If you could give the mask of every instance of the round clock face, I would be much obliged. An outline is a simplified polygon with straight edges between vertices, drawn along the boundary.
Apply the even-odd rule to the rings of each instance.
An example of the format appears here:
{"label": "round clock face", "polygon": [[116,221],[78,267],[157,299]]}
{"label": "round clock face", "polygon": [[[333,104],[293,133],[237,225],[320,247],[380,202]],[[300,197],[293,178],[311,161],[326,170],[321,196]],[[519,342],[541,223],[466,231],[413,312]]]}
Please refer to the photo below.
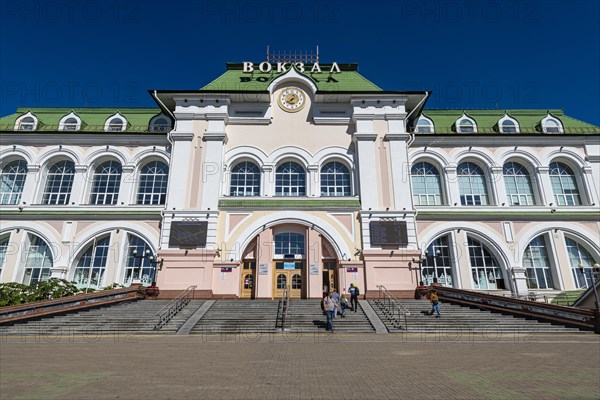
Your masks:
{"label": "round clock face", "polygon": [[278,102],[281,108],[289,112],[296,112],[300,110],[305,106],[306,102],[306,95],[300,88],[291,87],[282,91],[279,97]]}

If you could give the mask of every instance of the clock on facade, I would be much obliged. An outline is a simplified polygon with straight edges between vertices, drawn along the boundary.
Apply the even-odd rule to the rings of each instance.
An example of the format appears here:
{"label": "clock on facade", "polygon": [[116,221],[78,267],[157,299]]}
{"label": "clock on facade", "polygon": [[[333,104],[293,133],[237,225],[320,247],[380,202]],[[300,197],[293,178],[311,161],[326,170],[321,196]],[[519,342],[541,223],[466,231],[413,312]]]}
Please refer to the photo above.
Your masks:
{"label": "clock on facade", "polygon": [[296,112],[300,110],[305,106],[306,102],[306,96],[304,92],[300,89],[295,87],[290,87],[282,91],[279,97],[278,102],[281,108],[286,111],[291,112]]}

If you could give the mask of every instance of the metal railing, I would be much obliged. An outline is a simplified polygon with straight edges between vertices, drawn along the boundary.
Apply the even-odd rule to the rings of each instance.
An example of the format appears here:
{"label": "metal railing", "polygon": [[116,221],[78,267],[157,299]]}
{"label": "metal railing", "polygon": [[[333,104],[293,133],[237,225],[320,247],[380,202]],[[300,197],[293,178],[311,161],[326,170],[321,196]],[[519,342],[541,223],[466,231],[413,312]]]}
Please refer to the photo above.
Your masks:
{"label": "metal railing", "polygon": [[586,330],[593,330],[597,333],[600,333],[600,310],[596,309],[592,310],[587,310],[535,301],[534,299],[530,299],[526,300],[476,292],[467,290],[436,286],[436,290],[440,299],[465,306],[476,307],[482,309],[505,313],[527,318],[531,318]]}
{"label": "metal railing", "polygon": [[277,318],[276,327],[284,330],[287,317],[290,307],[290,285],[285,285],[284,290],[282,297],[279,301]]}
{"label": "metal railing", "polygon": [[98,125],[94,125],[82,124],[78,130],[69,129],[55,124],[39,124],[33,129],[15,129],[14,124],[0,124],[0,132],[15,132],[35,134],[37,132],[63,132],[71,134],[72,133],[104,133],[111,134],[120,133],[124,134],[131,133],[145,133],[164,134],[171,130],[171,128],[166,129],[156,129],[152,128],[147,125],[127,125],[118,130],[110,127],[107,130],[104,124]]}
{"label": "metal railing", "polygon": [[[382,285],[378,285],[379,293],[379,305],[386,316],[393,321],[394,326],[401,329],[408,330],[408,321],[407,317],[410,315],[410,311],[393,296],[389,290]],[[404,321],[404,328],[401,328],[402,320]]]}
{"label": "metal railing", "polygon": [[156,313],[156,316],[158,316],[158,321],[153,330],[159,330],[166,324],[190,302],[190,300],[194,298],[194,292],[197,286],[193,285],[194,286],[190,286],[178,295],[168,304]]}

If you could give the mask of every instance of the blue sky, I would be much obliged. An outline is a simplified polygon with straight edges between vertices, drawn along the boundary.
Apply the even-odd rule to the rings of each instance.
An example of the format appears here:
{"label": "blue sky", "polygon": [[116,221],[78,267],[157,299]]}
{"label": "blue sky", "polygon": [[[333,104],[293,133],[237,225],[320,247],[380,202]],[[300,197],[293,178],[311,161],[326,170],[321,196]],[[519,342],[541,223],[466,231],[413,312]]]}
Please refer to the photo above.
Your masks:
{"label": "blue sky", "polygon": [[84,106],[134,107],[155,106],[146,89],[197,89],[224,72],[224,62],[264,61],[267,44],[276,50],[310,50],[319,45],[322,62],[357,62],[362,74],[385,90],[433,90],[427,108],[563,108],[568,115],[600,126],[600,1],[499,2],[417,1],[390,2],[326,1],[154,1],[23,1],[3,0],[0,4],[0,115],[12,114],[17,106],[79,107]]}

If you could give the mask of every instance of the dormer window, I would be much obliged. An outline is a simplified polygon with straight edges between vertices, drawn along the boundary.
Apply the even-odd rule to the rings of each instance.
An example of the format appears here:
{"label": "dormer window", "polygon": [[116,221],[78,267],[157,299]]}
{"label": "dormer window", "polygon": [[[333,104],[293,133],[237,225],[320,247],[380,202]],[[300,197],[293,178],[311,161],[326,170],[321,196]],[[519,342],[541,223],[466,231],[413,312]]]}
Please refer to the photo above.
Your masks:
{"label": "dormer window", "polygon": [[77,129],[78,122],[77,121],[75,118],[69,118],[64,122],[64,126],[63,130],[68,131],[76,131]]}
{"label": "dormer window", "polygon": [[505,116],[500,119],[498,123],[500,130],[501,133],[519,133],[520,131],[518,122],[513,118],[505,114]]}
{"label": "dormer window", "polygon": [[125,118],[119,113],[118,113],[108,118],[105,124],[104,130],[107,132],[122,132],[126,130],[127,122]]}
{"label": "dormer window", "polygon": [[20,117],[15,121],[14,130],[21,131],[33,131],[37,129],[38,120],[30,111]]}
{"label": "dormer window", "polygon": [[151,132],[165,132],[169,131],[171,126],[170,122],[167,118],[163,117],[157,117],[151,124]]}
{"label": "dormer window", "polygon": [[62,118],[59,122],[59,131],[76,131],[80,130],[82,122],[80,118],[73,112],[72,112]]}
{"label": "dormer window", "polygon": [[477,132],[477,128],[475,122],[475,121],[468,117],[463,115],[456,124],[458,133],[475,133]]}
{"label": "dormer window", "polygon": [[542,122],[543,131],[546,133],[561,133],[563,132],[562,125],[557,119],[550,117],[546,117]]}
{"label": "dormer window", "polygon": [[418,133],[433,133],[433,123],[429,119],[424,117],[420,117],[416,125],[416,127],[415,131]]}

